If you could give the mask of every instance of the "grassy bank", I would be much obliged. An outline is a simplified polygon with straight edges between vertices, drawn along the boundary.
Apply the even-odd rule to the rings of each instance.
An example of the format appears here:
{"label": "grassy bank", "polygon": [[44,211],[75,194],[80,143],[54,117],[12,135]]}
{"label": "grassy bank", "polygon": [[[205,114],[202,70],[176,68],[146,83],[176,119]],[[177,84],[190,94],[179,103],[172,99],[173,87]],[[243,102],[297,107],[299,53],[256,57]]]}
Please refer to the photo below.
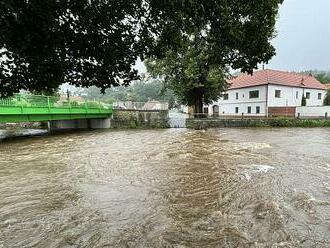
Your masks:
{"label": "grassy bank", "polygon": [[195,129],[215,128],[232,127],[253,127],[257,128],[268,127],[299,127],[303,128],[324,127],[330,127],[330,119],[317,119],[319,120],[311,119],[291,119],[287,118],[265,119],[221,119],[212,118],[208,119],[187,119],[187,127]]}

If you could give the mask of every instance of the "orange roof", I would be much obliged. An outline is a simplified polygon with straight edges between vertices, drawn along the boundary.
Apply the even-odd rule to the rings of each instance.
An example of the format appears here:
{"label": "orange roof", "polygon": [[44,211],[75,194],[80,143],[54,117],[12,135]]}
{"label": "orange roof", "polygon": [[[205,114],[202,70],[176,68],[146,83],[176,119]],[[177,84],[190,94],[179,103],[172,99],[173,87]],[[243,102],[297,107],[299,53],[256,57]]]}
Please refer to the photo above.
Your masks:
{"label": "orange roof", "polygon": [[330,83],[326,83],[328,84],[324,84],[324,86],[327,88],[325,89],[330,89]]}
{"label": "orange roof", "polygon": [[318,89],[326,89],[325,85],[319,82],[317,79],[310,75],[305,75],[296,73],[280,71],[267,69],[268,70],[263,70],[254,72],[253,75],[242,74],[230,80],[229,79],[230,89],[244,88],[248,87],[264,85],[271,84],[282,85],[286,86],[307,88]]}

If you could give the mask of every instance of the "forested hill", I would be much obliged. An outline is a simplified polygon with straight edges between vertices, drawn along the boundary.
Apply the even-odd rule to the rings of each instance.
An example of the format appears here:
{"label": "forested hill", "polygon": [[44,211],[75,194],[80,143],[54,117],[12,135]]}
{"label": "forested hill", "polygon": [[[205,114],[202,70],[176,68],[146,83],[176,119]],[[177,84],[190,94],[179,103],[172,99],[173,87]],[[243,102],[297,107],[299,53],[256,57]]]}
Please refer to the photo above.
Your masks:
{"label": "forested hill", "polygon": [[75,96],[80,96],[87,99],[99,99],[105,101],[111,102],[116,101],[122,101],[145,102],[151,100],[166,101],[170,103],[170,105],[174,104],[177,100],[174,94],[171,90],[164,89],[163,84],[160,80],[150,80],[148,81],[137,81],[126,87],[124,86],[114,87],[106,90],[104,95],[101,93],[100,89],[96,87],[84,88],[69,87],[65,86],[61,88],[62,94],[66,94],[67,89],[69,89],[69,94]]}

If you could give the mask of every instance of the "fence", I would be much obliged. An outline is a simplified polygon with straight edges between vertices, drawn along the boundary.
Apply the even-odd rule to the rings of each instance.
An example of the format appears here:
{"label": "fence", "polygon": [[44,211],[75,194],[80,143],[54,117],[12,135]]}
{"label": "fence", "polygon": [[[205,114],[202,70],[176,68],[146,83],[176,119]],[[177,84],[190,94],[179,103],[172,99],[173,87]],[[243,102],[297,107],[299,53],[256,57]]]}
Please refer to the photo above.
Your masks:
{"label": "fence", "polygon": [[140,110],[155,111],[168,110],[168,103],[166,102],[153,101],[143,102],[137,102],[126,101],[122,102],[115,102],[113,103],[113,107],[114,109],[129,110]]}
{"label": "fence", "polygon": [[223,114],[217,114],[199,113],[189,113],[188,116],[190,118],[197,118],[220,119],[224,119],[228,120],[235,119],[266,119],[270,117],[268,117],[264,115],[260,115],[244,114],[227,115]]}
{"label": "fence", "polygon": [[111,109],[113,105],[95,101],[76,100],[72,101],[69,99],[63,100],[58,97],[50,96],[31,95],[27,94],[21,95],[23,94],[17,94],[12,97],[8,98],[0,98],[0,107],[11,107],[34,108],[64,108],[95,109]]}

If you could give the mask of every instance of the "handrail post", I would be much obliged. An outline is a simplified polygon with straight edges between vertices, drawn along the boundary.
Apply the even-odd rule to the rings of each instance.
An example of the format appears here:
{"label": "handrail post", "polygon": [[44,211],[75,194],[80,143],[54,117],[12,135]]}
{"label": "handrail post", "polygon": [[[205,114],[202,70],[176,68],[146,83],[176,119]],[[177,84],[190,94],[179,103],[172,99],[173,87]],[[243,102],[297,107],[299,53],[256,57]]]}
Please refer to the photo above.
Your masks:
{"label": "handrail post", "polygon": [[88,106],[87,99],[85,99],[85,104],[84,102],[85,109],[86,114],[88,111]]}
{"label": "handrail post", "polygon": [[71,114],[71,103],[70,98],[68,98],[69,110],[70,116]]}
{"label": "handrail post", "polygon": [[18,96],[18,101],[19,99],[21,110],[22,115],[24,111],[23,108],[23,103],[20,96]]}
{"label": "handrail post", "polygon": [[47,101],[48,111],[50,114],[50,103],[49,96],[47,96]]}

